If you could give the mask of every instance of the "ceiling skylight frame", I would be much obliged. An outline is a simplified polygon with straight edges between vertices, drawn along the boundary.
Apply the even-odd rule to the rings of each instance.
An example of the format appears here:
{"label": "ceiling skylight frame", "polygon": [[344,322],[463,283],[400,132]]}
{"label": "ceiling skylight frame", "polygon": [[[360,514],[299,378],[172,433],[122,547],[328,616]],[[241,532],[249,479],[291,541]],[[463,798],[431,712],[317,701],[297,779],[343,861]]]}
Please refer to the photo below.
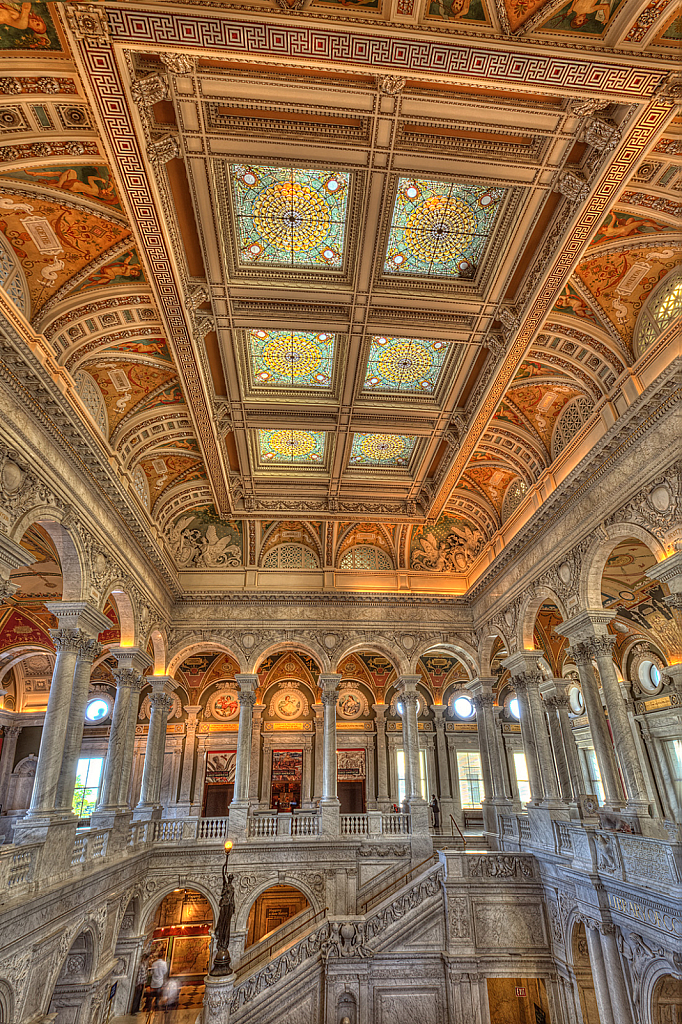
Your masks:
{"label": "ceiling skylight frame", "polygon": [[[343,472],[346,477],[357,474],[362,476],[371,475],[408,477],[412,477],[416,468],[419,464],[426,444],[430,438],[419,435],[404,435],[399,433],[358,431],[352,431],[350,443],[350,449]],[[412,442],[406,465],[384,464],[377,462],[364,464],[352,463],[353,453],[357,446],[359,438],[385,437],[390,438],[403,438]]]}
{"label": "ceiling skylight frame", "polygon": [[[301,474],[318,476],[329,475],[335,444],[334,431],[293,428],[284,425],[271,428],[249,428],[247,432],[250,459],[253,472],[259,479],[268,476],[300,476]],[[262,455],[261,434],[290,433],[298,434],[323,435],[324,443],[322,458],[318,463],[299,461],[280,461],[276,459],[269,460]]]}
{"label": "ceiling skylight frame", "polygon": [[[347,334],[336,330],[314,331],[291,329],[287,327],[263,327],[259,325],[249,329],[239,329],[236,333],[240,359],[240,369],[244,398],[260,401],[282,401],[291,399],[314,403],[328,404],[338,402],[341,387],[343,382],[344,356],[347,346]],[[333,352],[331,362],[331,387],[318,387],[296,384],[291,385],[259,383],[255,378],[251,347],[251,333],[258,330],[262,330],[269,333],[275,331],[298,335],[310,334],[314,335],[327,334],[334,337]]]}
{"label": "ceiling skylight frame", "polygon": [[[468,343],[455,340],[432,338],[416,338],[405,332],[393,334],[372,332],[365,339],[362,356],[363,376],[357,395],[359,401],[385,402],[389,404],[402,403],[425,405],[435,409],[439,407],[452,384],[454,377],[461,366],[468,348]],[[429,346],[442,344],[446,351],[436,378],[434,390],[430,392],[426,389],[392,388],[379,384],[374,387],[367,387],[366,382],[369,376],[371,358],[375,340],[382,337],[397,343],[411,341]]]}

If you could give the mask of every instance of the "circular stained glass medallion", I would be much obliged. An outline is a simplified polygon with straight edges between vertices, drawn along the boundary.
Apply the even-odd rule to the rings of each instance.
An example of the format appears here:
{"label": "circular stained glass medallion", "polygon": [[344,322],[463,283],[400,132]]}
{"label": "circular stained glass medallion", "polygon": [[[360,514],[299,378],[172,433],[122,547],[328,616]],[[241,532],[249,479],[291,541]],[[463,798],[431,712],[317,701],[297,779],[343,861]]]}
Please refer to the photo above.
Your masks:
{"label": "circular stained glass medallion", "polygon": [[314,373],[320,364],[321,358],[320,350],[311,339],[299,334],[292,334],[285,337],[275,337],[264,349],[262,355],[265,364],[272,372],[284,377],[294,378],[307,376]]}
{"label": "circular stained glass medallion", "polygon": [[378,434],[367,435],[362,441],[361,447],[362,454],[368,458],[378,461],[392,461],[398,458],[404,453],[405,447],[405,443],[401,435]]}
{"label": "circular stained glass medallion", "polygon": [[416,259],[426,263],[445,263],[463,256],[477,230],[477,222],[471,207],[462,199],[436,195],[424,200],[409,216],[406,223],[403,239],[406,247]]}
{"label": "circular stained glass medallion", "polygon": [[415,381],[419,380],[427,374],[431,367],[433,359],[428,347],[413,340],[402,340],[394,342],[384,349],[376,364],[377,372],[383,377],[386,382],[396,384]]}
{"label": "circular stained glass medallion", "polygon": [[270,435],[269,444],[272,451],[285,457],[300,458],[310,454],[315,446],[315,440],[308,431],[298,431],[282,430],[275,431]]}
{"label": "circular stained glass medallion", "polygon": [[329,209],[312,188],[298,182],[278,181],[265,188],[254,202],[253,210],[254,226],[259,234],[267,244],[287,255],[293,252],[309,252],[322,246],[329,232],[330,224]]}

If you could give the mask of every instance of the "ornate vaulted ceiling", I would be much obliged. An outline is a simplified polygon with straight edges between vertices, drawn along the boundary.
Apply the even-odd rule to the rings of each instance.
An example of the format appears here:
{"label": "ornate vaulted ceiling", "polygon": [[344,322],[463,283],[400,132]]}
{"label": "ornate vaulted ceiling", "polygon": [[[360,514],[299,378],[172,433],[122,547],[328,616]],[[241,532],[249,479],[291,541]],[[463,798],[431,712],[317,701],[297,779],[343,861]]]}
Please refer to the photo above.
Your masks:
{"label": "ornate vaulted ceiling", "polygon": [[[179,570],[256,568],[404,572],[394,586],[463,591],[625,409],[641,358],[671,337],[678,306],[651,306],[662,280],[674,281],[681,253],[682,123],[674,108],[679,19],[672,3],[523,0],[277,0],[199,5],[122,0],[115,4],[6,4],[0,26],[4,78],[0,78],[0,299],[5,315],[59,378],[81,427],[98,439],[101,457],[116,469],[155,543]],[[351,553],[357,545],[375,550],[374,563]],[[297,547],[299,563],[289,564],[281,546]]]}

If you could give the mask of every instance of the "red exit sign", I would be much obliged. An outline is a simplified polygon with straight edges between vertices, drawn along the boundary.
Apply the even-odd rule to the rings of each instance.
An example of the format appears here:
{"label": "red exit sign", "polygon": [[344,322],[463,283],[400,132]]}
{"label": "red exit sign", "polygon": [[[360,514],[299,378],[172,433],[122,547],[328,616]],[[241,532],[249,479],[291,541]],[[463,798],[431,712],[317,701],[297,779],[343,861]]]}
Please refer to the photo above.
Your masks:
{"label": "red exit sign", "polygon": [[527,992],[526,987],[522,986],[517,986],[515,990],[517,997],[522,998],[527,997]]}

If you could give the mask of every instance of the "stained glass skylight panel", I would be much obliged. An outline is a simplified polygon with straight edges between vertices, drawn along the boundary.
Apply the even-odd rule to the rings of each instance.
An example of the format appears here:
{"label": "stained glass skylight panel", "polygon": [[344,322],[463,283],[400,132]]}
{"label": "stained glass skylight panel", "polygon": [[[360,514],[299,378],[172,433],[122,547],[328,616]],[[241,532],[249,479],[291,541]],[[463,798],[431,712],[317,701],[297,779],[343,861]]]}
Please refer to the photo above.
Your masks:
{"label": "stained glass skylight panel", "polygon": [[417,438],[413,436],[390,434],[368,433],[354,433],[353,438],[349,467],[406,468],[413,453]]}
{"label": "stained glass skylight panel", "polygon": [[331,383],[335,343],[335,334],[277,330],[251,330],[249,337],[249,346],[253,382],[256,387],[330,389]]}
{"label": "stained glass skylight panel", "polygon": [[449,348],[449,343],[444,341],[428,341],[417,339],[397,337],[373,336],[371,340],[366,375],[363,387],[368,390],[433,395],[436,390]]}
{"label": "stained glass skylight panel", "polygon": [[400,177],[393,212],[384,267],[384,273],[469,278],[473,276],[480,260],[505,194],[504,189]]}
{"label": "stained glass skylight panel", "polygon": [[294,268],[342,271],[351,174],[347,172],[234,164],[229,167],[236,224],[240,265],[264,265]]}
{"label": "stained glass skylight panel", "polygon": [[326,432],[295,430],[266,430],[260,429],[258,433],[260,459],[263,464],[286,465],[323,465],[326,440]]}

